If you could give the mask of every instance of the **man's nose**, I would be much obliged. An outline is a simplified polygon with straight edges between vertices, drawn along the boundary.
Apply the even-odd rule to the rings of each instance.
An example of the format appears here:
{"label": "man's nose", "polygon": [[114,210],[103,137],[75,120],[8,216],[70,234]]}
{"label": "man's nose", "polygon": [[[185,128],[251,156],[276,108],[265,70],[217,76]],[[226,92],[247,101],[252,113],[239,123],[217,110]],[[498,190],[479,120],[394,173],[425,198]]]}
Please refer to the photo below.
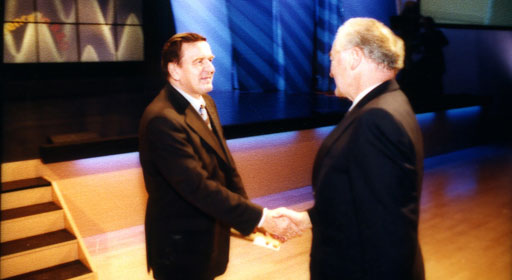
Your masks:
{"label": "man's nose", "polygon": [[205,68],[207,71],[212,73],[215,72],[215,68],[212,62],[208,60],[207,63],[207,64]]}

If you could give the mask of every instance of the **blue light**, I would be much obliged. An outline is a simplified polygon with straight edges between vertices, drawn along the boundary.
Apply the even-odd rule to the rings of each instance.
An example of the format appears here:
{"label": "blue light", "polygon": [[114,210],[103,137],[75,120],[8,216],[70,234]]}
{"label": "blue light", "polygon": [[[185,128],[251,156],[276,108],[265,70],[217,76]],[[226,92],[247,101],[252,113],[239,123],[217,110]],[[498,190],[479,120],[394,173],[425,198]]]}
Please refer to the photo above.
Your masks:
{"label": "blue light", "polygon": [[446,116],[451,119],[454,118],[460,118],[472,116],[479,114],[481,111],[481,106],[474,106],[470,107],[460,108],[448,110],[446,112]]}
{"label": "blue light", "polygon": [[433,122],[436,116],[437,115],[433,112],[429,112],[431,113],[425,113],[417,114],[416,117],[419,124],[422,127],[428,124]]}
{"label": "blue light", "polygon": [[423,127],[433,124],[437,118],[443,118],[447,121],[452,122],[458,122],[456,121],[477,117],[481,112],[481,106],[470,106],[472,107],[467,107],[454,109],[438,112],[421,113],[416,115],[418,123]]}
{"label": "blue light", "polygon": [[296,141],[298,136],[300,135],[300,131],[288,131],[290,132],[285,132],[269,134],[240,138],[227,140],[227,143],[232,153],[234,153],[239,150],[247,149],[247,147],[251,147],[251,149],[259,149],[265,147],[276,147],[283,146],[287,145]]}

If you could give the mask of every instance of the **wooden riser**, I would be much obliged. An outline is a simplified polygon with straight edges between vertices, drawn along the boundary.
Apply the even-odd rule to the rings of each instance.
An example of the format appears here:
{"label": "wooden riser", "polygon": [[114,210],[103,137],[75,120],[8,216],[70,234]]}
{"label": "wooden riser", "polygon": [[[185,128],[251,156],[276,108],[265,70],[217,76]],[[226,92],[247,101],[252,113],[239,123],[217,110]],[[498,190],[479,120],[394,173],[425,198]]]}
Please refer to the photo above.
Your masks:
{"label": "wooden riser", "polygon": [[45,233],[59,230],[65,227],[64,213],[62,209],[55,211],[49,212],[20,218],[1,221],[1,229],[0,238],[1,242],[5,242]]}
{"label": "wooden riser", "polygon": [[46,187],[41,187],[23,190],[12,192],[3,193],[1,196],[1,210],[11,209],[21,207],[48,202],[50,202],[53,200],[52,195],[52,190],[50,185]]}
{"label": "wooden riser", "polygon": [[30,272],[65,263],[73,261],[78,259],[78,243],[76,239],[74,240],[40,248],[11,255],[1,258],[0,269],[0,278],[2,279]]}

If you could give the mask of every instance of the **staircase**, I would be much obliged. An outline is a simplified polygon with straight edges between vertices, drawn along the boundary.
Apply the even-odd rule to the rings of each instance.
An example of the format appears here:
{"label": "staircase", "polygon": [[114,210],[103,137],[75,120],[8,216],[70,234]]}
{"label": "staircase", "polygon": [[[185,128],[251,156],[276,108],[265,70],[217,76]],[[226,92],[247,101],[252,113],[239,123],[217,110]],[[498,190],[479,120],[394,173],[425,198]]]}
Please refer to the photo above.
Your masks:
{"label": "staircase", "polygon": [[60,193],[56,186],[42,177],[2,183],[1,196],[1,222],[0,233],[1,237],[0,254],[0,279],[29,279],[33,280],[46,279],[58,280],[63,279],[97,279],[88,254]]}

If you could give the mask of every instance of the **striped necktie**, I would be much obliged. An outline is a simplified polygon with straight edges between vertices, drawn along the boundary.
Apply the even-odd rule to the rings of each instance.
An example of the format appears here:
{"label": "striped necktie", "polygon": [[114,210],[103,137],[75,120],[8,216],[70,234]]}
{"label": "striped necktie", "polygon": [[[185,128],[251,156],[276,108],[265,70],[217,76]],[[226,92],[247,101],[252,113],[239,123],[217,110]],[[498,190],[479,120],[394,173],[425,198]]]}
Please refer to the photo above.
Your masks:
{"label": "striped necktie", "polygon": [[201,104],[199,109],[199,113],[200,115],[206,123],[209,129],[212,130],[211,125],[205,105]]}

